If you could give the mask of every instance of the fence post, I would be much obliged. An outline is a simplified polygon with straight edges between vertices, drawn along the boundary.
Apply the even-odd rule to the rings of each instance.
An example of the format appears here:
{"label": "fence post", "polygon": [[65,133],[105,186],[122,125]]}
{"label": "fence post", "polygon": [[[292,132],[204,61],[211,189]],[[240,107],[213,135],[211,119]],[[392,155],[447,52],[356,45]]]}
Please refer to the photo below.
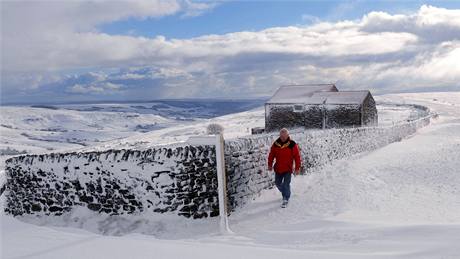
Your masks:
{"label": "fence post", "polygon": [[187,142],[192,145],[215,145],[216,154],[218,189],[219,214],[220,220],[219,225],[221,234],[230,234],[234,233],[230,229],[228,223],[227,189],[226,182],[225,164],[224,147],[224,139],[222,134],[217,134],[213,136],[200,136],[190,137]]}
{"label": "fence post", "polygon": [[216,137],[216,153],[217,167],[218,189],[219,206],[220,222],[220,229],[221,233],[226,234],[231,233],[228,223],[228,207],[226,178],[225,167],[224,144],[224,139],[222,134],[218,134],[214,137]]}

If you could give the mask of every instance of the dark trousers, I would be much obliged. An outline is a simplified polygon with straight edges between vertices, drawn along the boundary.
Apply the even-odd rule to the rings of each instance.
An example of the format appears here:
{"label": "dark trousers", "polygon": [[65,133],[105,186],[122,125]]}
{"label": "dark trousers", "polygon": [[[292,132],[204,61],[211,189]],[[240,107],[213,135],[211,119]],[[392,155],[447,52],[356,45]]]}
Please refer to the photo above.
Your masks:
{"label": "dark trousers", "polygon": [[290,187],[291,178],[291,174],[292,173],[289,172],[280,174],[279,173],[275,173],[275,184],[279,191],[282,193],[283,199],[288,200],[289,200],[291,194]]}

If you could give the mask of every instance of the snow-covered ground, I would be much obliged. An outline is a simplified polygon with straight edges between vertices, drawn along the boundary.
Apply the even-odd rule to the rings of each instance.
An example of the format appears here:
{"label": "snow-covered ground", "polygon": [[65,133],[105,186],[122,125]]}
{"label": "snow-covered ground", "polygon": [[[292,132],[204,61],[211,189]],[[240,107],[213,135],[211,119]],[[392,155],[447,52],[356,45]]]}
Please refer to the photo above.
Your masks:
{"label": "snow-covered ground", "polygon": [[[63,219],[40,219],[26,218],[20,219],[1,214],[2,239],[0,248],[3,258],[272,258],[460,258],[460,148],[460,92],[440,93],[399,94],[379,96],[377,101],[423,104],[439,114],[432,124],[420,130],[412,137],[371,152],[335,162],[313,174],[293,178],[291,202],[286,210],[279,208],[280,196],[275,189],[264,191],[260,197],[231,215],[229,219],[233,235],[218,235],[218,219],[191,220],[167,214],[160,215],[156,218],[147,218],[140,215],[129,218],[121,217],[102,217],[77,210],[73,215]],[[243,129],[259,125],[263,120],[263,110],[256,109],[244,113],[228,115],[214,119],[226,127],[226,133],[236,132],[247,134]],[[176,137],[200,128],[197,124],[149,132],[132,138],[144,138],[151,143],[155,138]],[[385,123],[392,123],[389,116],[396,120],[403,120],[405,116],[410,116],[410,111],[391,112],[392,106],[384,110],[379,109],[380,120]],[[88,220],[82,225],[73,224],[72,217],[84,217]],[[127,139],[109,142],[128,145]]]}

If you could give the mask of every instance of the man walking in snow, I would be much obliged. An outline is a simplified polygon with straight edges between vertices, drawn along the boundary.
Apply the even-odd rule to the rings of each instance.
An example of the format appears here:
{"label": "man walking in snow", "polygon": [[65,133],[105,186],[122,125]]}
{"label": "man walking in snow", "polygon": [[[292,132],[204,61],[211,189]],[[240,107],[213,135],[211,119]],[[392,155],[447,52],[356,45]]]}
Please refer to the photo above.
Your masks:
{"label": "man walking in snow", "polygon": [[[268,158],[268,170],[271,171],[274,169],[275,173],[275,184],[278,189],[282,194],[283,200],[281,207],[285,208],[287,206],[291,193],[290,191],[291,173],[300,174],[301,161],[300,152],[298,146],[294,141],[290,139],[289,133],[287,129],[283,127],[280,131],[279,138],[272,144]],[[295,172],[293,169],[293,162],[295,162]],[[276,160],[274,167],[273,166],[273,161]]]}

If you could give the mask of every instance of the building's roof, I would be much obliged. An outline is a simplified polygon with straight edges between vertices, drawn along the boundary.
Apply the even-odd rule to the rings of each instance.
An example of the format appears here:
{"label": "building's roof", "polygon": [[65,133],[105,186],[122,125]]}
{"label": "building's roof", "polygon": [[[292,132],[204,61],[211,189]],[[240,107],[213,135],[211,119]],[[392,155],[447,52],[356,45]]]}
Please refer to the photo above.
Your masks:
{"label": "building's roof", "polygon": [[316,84],[314,85],[288,85],[280,87],[270,99],[265,103],[304,103],[306,99],[311,98],[314,93],[321,92],[337,92],[338,90],[334,84]]}
{"label": "building's roof", "polygon": [[321,84],[319,85],[289,85],[280,87],[277,91],[266,103],[269,104],[362,104],[366,98],[371,93],[367,90],[349,91],[338,91],[334,84]]}
{"label": "building's roof", "polygon": [[368,90],[360,90],[358,91],[351,91],[329,92],[320,92],[314,93],[311,100],[306,99],[304,102],[306,104],[312,103],[313,104],[318,103],[318,99],[322,101],[321,103],[328,104],[362,104],[370,93]]}

